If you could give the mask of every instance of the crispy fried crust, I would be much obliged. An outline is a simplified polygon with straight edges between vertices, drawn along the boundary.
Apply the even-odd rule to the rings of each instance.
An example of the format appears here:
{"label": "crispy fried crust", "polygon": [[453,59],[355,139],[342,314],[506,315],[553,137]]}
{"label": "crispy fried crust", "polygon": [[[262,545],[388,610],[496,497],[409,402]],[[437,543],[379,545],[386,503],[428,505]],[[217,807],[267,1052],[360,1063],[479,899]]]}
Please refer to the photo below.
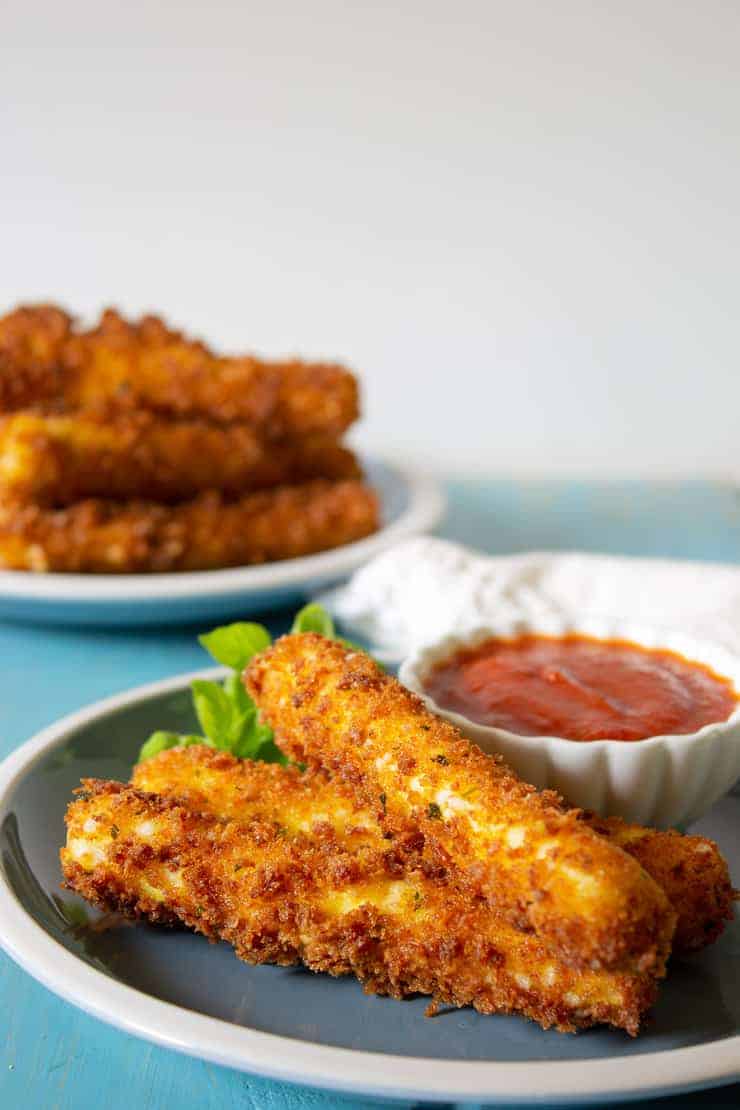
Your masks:
{"label": "crispy fried crust", "polygon": [[[664,890],[678,917],[671,951],[675,956],[698,950],[715,941],[732,915],[734,893],[725,861],[715,843],[703,837],[683,835],[673,831],[658,831],[627,824],[618,818],[603,820],[593,815],[583,815],[591,828],[632,854]],[[170,749],[136,766],[132,778],[133,785],[148,792],[182,799],[188,807],[224,818],[242,819],[259,811],[264,802],[259,784],[248,763],[202,746]],[[347,786],[320,773],[307,772],[288,790],[268,795],[268,806],[275,819],[292,832],[309,832],[317,820],[328,822],[339,841],[358,837],[360,828],[375,836],[377,828],[376,811],[361,808]]]}
{"label": "crispy fried crust", "polygon": [[392,849],[392,841],[384,839],[373,812],[360,806],[352,793],[341,783],[333,781],[320,772],[308,770],[301,774],[293,764],[286,767],[234,758],[230,753],[214,750],[204,745],[171,748],[136,765],[131,776],[131,784],[144,792],[178,800],[190,810],[245,822],[256,817],[274,821],[292,835],[311,834],[317,825],[345,848],[363,846],[381,846],[384,851]]}
{"label": "crispy fried crust", "polygon": [[67,313],[53,305],[20,307],[0,318],[0,411],[10,411],[40,402],[49,402],[61,392],[64,374],[61,367],[64,348],[71,334],[72,319]]}
{"label": "crispy fried crust", "polygon": [[75,333],[68,315],[50,305],[37,308],[22,308],[0,320],[0,410],[5,411],[51,402],[70,410],[115,406],[156,411],[182,417],[203,417],[219,423],[245,422],[272,438],[319,436],[336,439],[358,417],[358,385],[352,373],[337,365],[298,361],[266,362],[253,357],[219,357],[202,343],[185,338],[153,316],[132,323],[108,309],[96,329]]}
{"label": "crispy fried crust", "polygon": [[679,955],[697,951],[714,942],[734,916],[733,906],[738,894],[733,888],[727,864],[718,847],[712,840],[699,835],[684,835],[675,830],[661,831],[628,824],[617,818],[601,819],[594,815],[587,815],[589,826],[631,854],[665,891],[677,914],[677,922],[673,942],[673,952]]}
{"label": "crispy fried crust", "polygon": [[5,500],[60,508],[86,498],[142,499],[174,503],[213,488],[234,496],[285,484],[297,484],[319,478],[339,480],[360,478],[360,468],[352,452],[331,440],[316,439],[269,442],[262,439],[246,425],[217,426],[204,421],[172,420],[141,412],[120,412],[110,416],[98,414],[51,415],[26,411],[0,419],[0,495]]}
{"label": "crispy fried crust", "polygon": [[252,357],[218,357],[176,342],[159,348],[113,347],[104,339],[74,339],[65,350],[65,397],[70,408],[87,408],[109,403],[189,417],[204,417],[217,423],[245,422],[276,438],[300,437],[309,435],[340,436],[358,416],[357,386],[354,377],[340,366],[300,362],[268,363]]}
{"label": "crispy fried crust", "polygon": [[34,571],[112,573],[184,571],[263,563],[307,555],[355,541],[372,533],[379,527],[379,507],[374,491],[358,481],[331,482],[319,480],[306,484],[253,493],[232,501],[213,491],[194,500],[170,507],[147,502],[118,503],[90,500],[59,510],[0,504],[0,568]]}
{"label": "crispy fried crust", "polygon": [[417,873],[411,880],[399,875],[397,857],[400,848],[340,845],[328,827],[317,820],[310,835],[290,834],[270,816],[270,801],[301,790],[299,773],[268,765],[249,764],[253,797],[260,797],[260,813],[244,823],[220,820],[121,784],[85,780],[83,794],[69,807],[67,846],[60,852],[66,883],[96,905],[163,923],[180,921],[211,938],[228,940],[242,959],[252,963],[304,964],[315,971],[356,975],[368,991],[400,998],[416,992],[430,995],[435,1004],[473,1005],[482,1013],[518,1012],[547,1026],[569,1031],[605,1021],[636,1034],[641,1016],[654,999],[656,984],[652,975],[578,971],[556,962],[533,936],[521,933],[483,905]]}
{"label": "crispy fried crust", "polygon": [[246,685],[283,750],[296,762],[321,767],[352,787],[360,803],[373,809],[386,830],[397,836],[417,829],[455,869],[472,894],[481,894],[519,927],[529,928],[573,966],[646,970],[662,967],[670,948],[676,917],[663,891],[633,858],[591,830],[551,792],[540,793],[517,778],[501,760],[485,755],[450,725],[429,713],[421,700],[380,669],[369,656],[313,634],[284,637],[254,660],[245,674]]}

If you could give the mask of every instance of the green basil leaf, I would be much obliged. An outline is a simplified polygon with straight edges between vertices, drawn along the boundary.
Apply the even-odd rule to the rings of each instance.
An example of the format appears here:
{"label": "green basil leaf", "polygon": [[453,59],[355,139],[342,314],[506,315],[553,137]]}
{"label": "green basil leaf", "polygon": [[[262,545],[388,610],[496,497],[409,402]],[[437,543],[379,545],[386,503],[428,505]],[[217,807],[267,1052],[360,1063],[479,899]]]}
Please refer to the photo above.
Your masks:
{"label": "green basil leaf", "polygon": [[162,751],[177,747],[186,747],[196,744],[206,744],[213,746],[204,736],[180,734],[161,730],[154,732],[142,746],[139,753],[138,762],[142,762],[157,755]]}
{"label": "green basil leaf", "polygon": [[149,759],[158,754],[162,751],[176,746],[179,742],[180,738],[179,734],[161,730],[153,732],[140,749],[139,758],[139,762]]}
{"label": "green basil leaf", "polygon": [[205,734],[220,749],[229,750],[229,735],[234,714],[233,704],[221,685],[215,682],[206,680],[193,680],[191,686],[195,711]]}
{"label": "green basil leaf", "polygon": [[289,761],[282,751],[278,748],[271,737],[262,741],[255,754],[252,758],[271,763],[278,763],[284,765],[288,765]]}
{"label": "green basil leaf", "polygon": [[[238,758],[253,759],[262,741],[263,734],[260,730],[264,727],[259,724],[256,709],[251,714],[245,715],[241,720],[241,727],[238,734],[233,737],[232,753]],[[270,739],[272,734],[270,730]]]}
{"label": "green basil leaf", "polygon": [[199,642],[212,656],[217,662],[241,672],[253,656],[268,647],[272,641],[269,631],[260,624],[248,622],[239,622],[219,627],[199,637]]}
{"label": "green basil leaf", "polygon": [[237,758],[273,762],[288,762],[283,754],[274,743],[272,730],[268,726],[260,724],[256,716],[243,732],[232,752]]}
{"label": "green basil leaf", "polygon": [[180,738],[178,746],[183,747],[189,747],[195,745],[203,745],[211,747],[215,746],[212,740],[205,736],[190,734],[183,734]]}
{"label": "green basil leaf", "polygon": [[291,633],[315,632],[332,640],[335,636],[335,628],[333,620],[327,611],[320,605],[316,603],[309,603],[297,613],[292,626]]}
{"label": "green basil leaf", "polygon": [[256,709],[252,707],[243,713],[237,712],[233,714],[231,724],[227,734],[228,740],[228,749],[233,752],[245,735],[251,735],[256,717]]}
{"label": "green basil leaf", "polygon": [[245,713],[256,708],[253,701],[247,692],[242,681],[240,673],[235,671],[227,676],[223,683],[223,688],[238,713]]}

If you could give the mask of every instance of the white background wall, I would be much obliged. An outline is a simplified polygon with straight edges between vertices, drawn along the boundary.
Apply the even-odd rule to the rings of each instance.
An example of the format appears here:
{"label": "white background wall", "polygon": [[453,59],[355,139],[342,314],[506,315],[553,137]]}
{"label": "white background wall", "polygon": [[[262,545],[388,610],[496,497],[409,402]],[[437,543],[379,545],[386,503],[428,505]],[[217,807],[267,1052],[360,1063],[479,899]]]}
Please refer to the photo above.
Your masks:
{"label": "white background wall", "polygon": [[718,475],[740,472],[736,414],[740,408],[738,281],[740,270],[740,6],[733,0],[588,0],[366,4],[330,0],[184,4],[6,0],[0,9],[0,305],[52,297],[86,314],[111,301],[133,311],[154,308],[223,346],[346,358],[364,377],[367,416],[357,439],[367,446],[451,472]]}

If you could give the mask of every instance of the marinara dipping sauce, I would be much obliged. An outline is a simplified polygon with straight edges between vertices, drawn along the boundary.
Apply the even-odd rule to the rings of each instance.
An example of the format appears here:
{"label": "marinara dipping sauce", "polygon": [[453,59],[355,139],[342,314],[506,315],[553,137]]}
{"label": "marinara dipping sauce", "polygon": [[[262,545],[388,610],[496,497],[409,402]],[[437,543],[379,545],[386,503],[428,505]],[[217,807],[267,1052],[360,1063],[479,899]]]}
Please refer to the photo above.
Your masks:
{"label": "marinara dipping sauce", "polygon": [[583,742],[604,739],[632,742],[664,734],[690,734],[710,723],[727,720],[739,702],[731,681],[714,673],[710,668],[667,650],[647,648],[625,640],[602,640],[574,633],[558,637],[528,634],[511,639],[495,638],[459,652],[434,667],[425,678],[425,687],[440,707],[455,711],[480,724],[499,727],[524,736],[549,735]]}

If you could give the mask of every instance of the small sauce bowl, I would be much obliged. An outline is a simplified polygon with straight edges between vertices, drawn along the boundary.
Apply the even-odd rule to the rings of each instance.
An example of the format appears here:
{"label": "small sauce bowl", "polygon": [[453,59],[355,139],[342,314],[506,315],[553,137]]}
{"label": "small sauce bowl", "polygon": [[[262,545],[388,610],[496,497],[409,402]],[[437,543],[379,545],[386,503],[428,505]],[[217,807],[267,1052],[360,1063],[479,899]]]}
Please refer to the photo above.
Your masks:
{"label": "small sauce bowl", "polygon": [[630,822],[659,827],[683,827],[699,819],[740,778],[740,702],[726,720],[708,724],[693,733],[655,736],[631,742],[604,739],[581,742],[557,736],[523,736],[496,726],[482,724],[437,704],[424,682],[434,666],[467,648],[473,648],[490,639],[535,635],[558,637],[576,634],[603,640],[625,640],[647,649],[665,649],[709,668],[717,675],[730,680],[737,694],[740,689],[740,659],[721,647],[675,632],[597,619],[569,622],[554,618],[536,625],[522,620],[500,625],[477,625],[419,649],[401,663],[399,677],[402,683],[421,697],[432,712],[450,722],[486,752],[500,754],[521,778],[541,789],[550,788],[559,792],[570,804],[606,816],[620,816]]}

